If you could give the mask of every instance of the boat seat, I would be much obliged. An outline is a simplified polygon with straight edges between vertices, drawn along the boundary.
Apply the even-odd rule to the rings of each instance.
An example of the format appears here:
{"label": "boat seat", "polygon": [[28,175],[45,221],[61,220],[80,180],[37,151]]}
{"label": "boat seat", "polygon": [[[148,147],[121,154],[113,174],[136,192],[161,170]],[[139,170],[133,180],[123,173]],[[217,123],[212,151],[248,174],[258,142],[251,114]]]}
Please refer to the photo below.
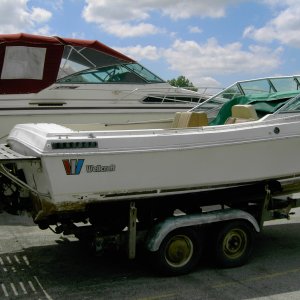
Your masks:
{"label": "boat seat", "polygon": [[233,105],[231,111],[232,111],[232,115],[226,120],[225,124],[229,124],[240,123],[258,120],[258,118],[257,114],[253,105]]}
{"label": "boat seat", "polygon": [[204,112],[177,112],[175,115],[172,125],[172,128],[182,128],[193,127],[208,126],[208,121],[207,114]]}

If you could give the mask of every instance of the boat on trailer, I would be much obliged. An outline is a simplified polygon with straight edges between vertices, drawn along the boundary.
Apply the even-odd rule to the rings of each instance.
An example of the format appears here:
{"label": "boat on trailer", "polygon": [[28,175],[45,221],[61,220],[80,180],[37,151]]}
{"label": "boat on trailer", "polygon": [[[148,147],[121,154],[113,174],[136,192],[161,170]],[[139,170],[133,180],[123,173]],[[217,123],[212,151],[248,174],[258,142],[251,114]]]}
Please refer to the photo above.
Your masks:
{"label": "boat on trailer", "polygon": [[[134,258],[137,240],[141,240],[152,255],[158,268],[168,274],[182,274],[191,270],[200,259],[202,246],[207,238],[214,247],[213,251],[219,264],[228,267],[238,266],[246,262],[250,256],[255,231],[259,233],[265,220],[288,218],[291,208],[299,206],[300,201],[290,195],[300,191],[300,164],[298,158],[298,149],[300,145],[300,95],[297,89],[245,95],[239,92],[234,97],[225,93],[216,95],[192,111],[175,113],[171,121],[165,120],[116,124],[70,124],[36,123],[18,124],[11,131],[6,143],[0,146],[0,203],[2,208],[14,213],[23,210],[29,211],[41,229],[51,228],[54,224],[56,233],[72,234],[84,241],[92,239],[96,250],[110,249],[113,244],[121,244],[128,238],[129,257]],[[290,77],[283,82],[293,81],[297,83],[297,77]]]}
{"label": "boat on trailer", "polygon": [[12,127],[17,123],[36,122],[73,123],[112,122],[124,122],[169,117],[176,111],[188,110],[207,98],[206,93],[193,91],[172,86],[168,83],[131,58],[95,40],[85,40],[69,38],[43,36],[22,33],[18,34],[0,34],[0,139],[2,143]]}
{"label": "boat on trailer", "polygon": [[[251,94],[250,100],[256,99],[252,104],[235,104],[242,99],[245,103],[247,96],[238,96],[225,102],[214,120],[209,121],[208,113],[199,111],[179,112],[175,114],[172,122],[164,123],[161,128],[158,122],[137,122],[124,125],[116,124],[75,124],[63,125],[43,123],[19,124],[14,127],[7,140],[7,146],[3,145],[3,154],[7,148],[21,156],[36,158],[28,161],[16,161],[17,169],[23,170],[24,182],[35,202],[35,222],[55,222],[69,214],[85,216],[86,209],[93,204],[114,202],[122,208],[122,203],[138,199],[146,208],[148,199],[157,198],[160,203],[164,201],[164,196],[168,196],[220,189],[271,181],[281,182],[292,181],[300,176],[300,165],[297,158],[300,141],[300,115],[297,111],[300,100],[299,95],[286,103],[276,112],[259,117],[255,106],[266,107],[260,95],[258,100]],[[227,119],[224,124],[216,125],[216,120],[224,120],[224,112]],[[9,177],[9,172],[2,164],[2,173]],[[227,116],[228,106],[231,106],[231,115]],[[273,95],[278,106],[278,93]],[[170,207],[172,211],[177,208],[175,204]],[[197,205],[201,207],[201,196]]]}

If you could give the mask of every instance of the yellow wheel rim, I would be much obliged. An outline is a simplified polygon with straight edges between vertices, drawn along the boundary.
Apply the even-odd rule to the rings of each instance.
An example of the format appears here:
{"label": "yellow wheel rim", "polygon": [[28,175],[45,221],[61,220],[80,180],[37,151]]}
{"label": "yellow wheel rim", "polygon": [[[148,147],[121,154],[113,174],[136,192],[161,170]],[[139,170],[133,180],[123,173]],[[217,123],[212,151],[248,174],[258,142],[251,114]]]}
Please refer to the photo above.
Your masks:
{"label": "yellow wheel rim", "polygon": [[193,254],[194,249],[193,244],[190,238],[184,235],[179,235],[172,237],[168,242],[166,246],[165,257],[166,260],[169,265],[176,268],[181,267],[187,264],[190,260]]}
{"label": "yellow wheel rim", "polygon": [[223,241],[223,252],[228,258],[232,259],[236,259],[242,256],[244,253],[247,247],[248,240],[247,239],[247,235],[243,230],[239,229],[233,229],[227,233]]}

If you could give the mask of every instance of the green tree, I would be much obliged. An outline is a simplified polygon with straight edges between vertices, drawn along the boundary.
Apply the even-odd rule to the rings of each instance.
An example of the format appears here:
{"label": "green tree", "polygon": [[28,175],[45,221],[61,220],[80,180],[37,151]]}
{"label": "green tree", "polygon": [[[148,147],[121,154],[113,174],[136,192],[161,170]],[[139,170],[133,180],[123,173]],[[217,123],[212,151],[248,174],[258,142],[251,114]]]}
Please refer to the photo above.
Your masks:
{"label": "green tree", "polygon": [[169,80],[168,81],[169,84],[176,87],[181,87],[194,91],[198,91],[198,89],[194,86],[192,82],[188,81],[190,80],[185,77],[185,76],[182,75],[178,77],[173,79]]}

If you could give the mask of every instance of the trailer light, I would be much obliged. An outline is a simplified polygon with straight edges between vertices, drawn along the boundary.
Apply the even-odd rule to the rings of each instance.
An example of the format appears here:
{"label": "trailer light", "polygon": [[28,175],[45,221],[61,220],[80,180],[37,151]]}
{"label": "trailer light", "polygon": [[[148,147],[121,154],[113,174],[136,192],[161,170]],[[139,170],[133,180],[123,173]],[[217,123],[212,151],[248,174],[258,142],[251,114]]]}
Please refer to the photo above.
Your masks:
{"label": "trailer light", "polygon": [[53,142],[51,145],[53,150],[54,149],[79,149],[94,148],[98,148],[98,142],[94,141],[86,141],[82,142]]}

